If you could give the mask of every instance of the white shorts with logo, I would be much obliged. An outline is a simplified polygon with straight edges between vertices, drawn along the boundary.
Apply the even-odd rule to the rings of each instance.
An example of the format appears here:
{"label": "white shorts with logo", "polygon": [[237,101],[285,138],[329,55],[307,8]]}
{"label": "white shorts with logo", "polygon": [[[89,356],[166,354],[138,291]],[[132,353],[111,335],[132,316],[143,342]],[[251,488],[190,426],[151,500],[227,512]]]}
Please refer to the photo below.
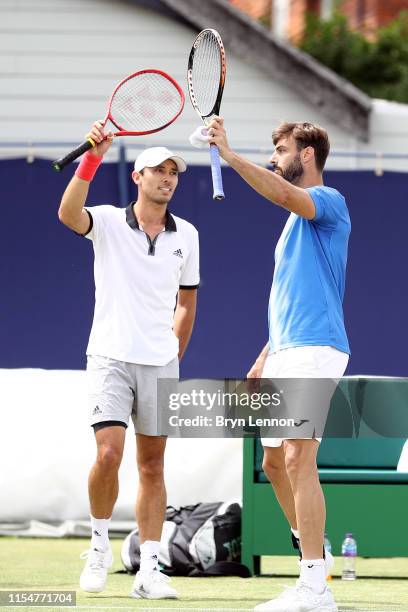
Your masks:
{"label": "white shorts with logo", "polygon": [[[261,378],[326,378],[337,379],[342,377],[346,369],[350,355],[330,346],[301,346],[281,350],[269,355],[266,360]],[[283,441],[283,438],[261,438],[262,444],[267,447],[280,447]],[[314,438],[320,442],[322,438]]]}
{"label": "white shorts with logo", "polygon": [[152,436],[158,435],[158,412],[160,408],[157,404],[157,381],[162,378],[179,379],[179,362],[177,357],[164,366],[157,366],[129,363],[101,356],[88,356],[87,363],[87,371],[89,398],[90,426],[110,421],[122,423],[127,427],[131,416],[136,433]]}

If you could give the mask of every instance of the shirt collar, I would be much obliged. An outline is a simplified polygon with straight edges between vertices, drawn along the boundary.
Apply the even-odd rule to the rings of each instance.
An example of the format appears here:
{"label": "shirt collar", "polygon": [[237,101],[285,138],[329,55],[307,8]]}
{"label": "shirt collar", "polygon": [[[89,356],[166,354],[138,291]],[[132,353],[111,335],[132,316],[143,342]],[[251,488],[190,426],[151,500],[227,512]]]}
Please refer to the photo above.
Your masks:
{"label": "shirt collar", "polygon": [[[135,204],[135,200],[126,207],[126,222],[133,230],[140,229],[138,221],[134,213],[133,206]],[[174,218],[168,210],[166,212],[165,231],[170,231],[177,232],[177,227]]]}

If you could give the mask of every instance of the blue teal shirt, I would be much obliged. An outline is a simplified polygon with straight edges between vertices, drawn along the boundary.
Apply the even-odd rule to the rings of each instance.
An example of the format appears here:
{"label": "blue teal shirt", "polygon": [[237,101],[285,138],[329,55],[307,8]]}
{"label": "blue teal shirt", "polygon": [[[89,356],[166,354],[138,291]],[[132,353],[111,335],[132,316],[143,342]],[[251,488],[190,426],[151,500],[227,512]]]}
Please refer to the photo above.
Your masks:
{"label": "blue teal shirt", "polygon": [[285,348],[309,345],[331,346],[343,352],[350,353],[349,345],[345,329],[342,304],[344,295],[348,245],[348,241],[351,228],[350,218],[344,197],[335,189],[324,186],[318,186],[307,189],[315,203],[316,215],[311,221],[291,213],[277,244],[275,252],[275,268],[269,303],[269,352],[272,353]]}

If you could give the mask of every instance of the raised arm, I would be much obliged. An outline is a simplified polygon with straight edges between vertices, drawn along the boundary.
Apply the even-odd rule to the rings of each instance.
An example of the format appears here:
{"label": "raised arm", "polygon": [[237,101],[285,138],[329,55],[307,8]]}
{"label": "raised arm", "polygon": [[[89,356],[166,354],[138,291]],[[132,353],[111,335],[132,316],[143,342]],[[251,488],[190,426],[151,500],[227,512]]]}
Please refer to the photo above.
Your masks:
{"label": "raised arm", "polygon": [[261,195],[273,203],[295,213],[300,216],[309,220],[314,218],[315,214],[315,207],[312,199],[310,195],[305,189],[295,186],[277,174],[265,168],[259,166],[245,159],[233,151],[229,146],[224,125],[224,120],[220,117],[215,117],[208,127],[209,142],[216,144],[219,149],[221,157],[255,190]]}
{"label": "raised arm", "polygon": [[91,176],[96,170],[102,160],[103,156],[112,144],[113,136],[111,132],[105,136],[101,121],[96,121],[85,138],[92,138],[98,145],[85,154],[76,172],[69,183],[62,197],[58,213],[58,217],[62,223],[71,229],[81,234],[85,234],[89,229],[90,221],[89,217],[84,208],[92,178]]}

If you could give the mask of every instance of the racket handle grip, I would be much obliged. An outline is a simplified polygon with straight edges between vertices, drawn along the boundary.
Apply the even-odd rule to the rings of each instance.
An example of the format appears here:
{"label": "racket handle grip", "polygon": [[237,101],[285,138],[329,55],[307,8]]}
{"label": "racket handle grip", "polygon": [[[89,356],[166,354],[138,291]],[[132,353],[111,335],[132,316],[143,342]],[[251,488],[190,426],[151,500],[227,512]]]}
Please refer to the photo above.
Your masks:
{"label": "racket handle grip", "polygon": [[93,148],[96,144],[93,140],[89,138],[80,144],[77,148],[73,150],[64,157],[56,160],[52,162],[53,169],[58,172],[62,170],[66,166],[75,160],[87,151]]}
{"label": "racket handle grip", "polygon": [[215,144],[211,144],[210,147],[211,163],[211,167],[213,186],[213,200],[223,200],[225,197],[223,187],[221,168],[220,157],[218,148]]}

